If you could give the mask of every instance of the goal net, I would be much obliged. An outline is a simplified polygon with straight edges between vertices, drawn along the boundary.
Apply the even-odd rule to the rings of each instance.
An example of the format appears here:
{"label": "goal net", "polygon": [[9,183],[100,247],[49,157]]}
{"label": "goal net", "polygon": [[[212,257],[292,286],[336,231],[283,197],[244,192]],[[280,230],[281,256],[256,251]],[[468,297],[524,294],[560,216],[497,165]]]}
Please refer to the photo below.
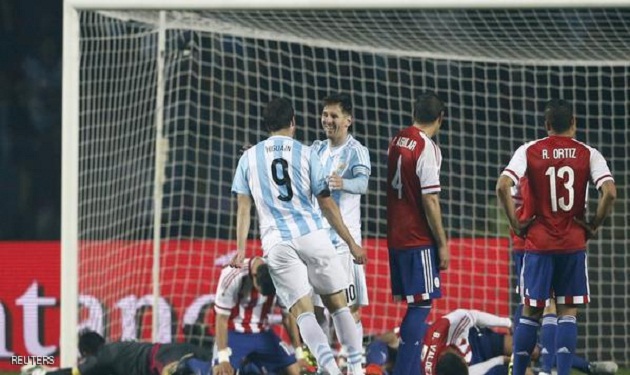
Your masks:
{"label": "goal net", "polygon": [[[444,298],[435,302],[432,318],[456,308],[475,308],[507,316],[515,306],[507,227],[495,198],[494,187],[498,175],[520,143],[546,135],[541,116],[544,101],[557,96],[573,102],[578,119],[578,138],[599,149],[610,163],[619,191],[615,212],[589,247],[590,284],[593,300],[579,317],[579,352],[593,360],[628,361],[630,342],[628,179],[630,32],[630,8],[580,9],[344,10],[301,10],[79,11],[79,59],[65,63],[77,65],[79,97],[64,96],[64,105],[78,105],[77,121],[63,121],[76,135],[75,153],[64,157],[64,169],[76,165],[76,195],[65,194],[64,207],[76,207],[76,220],[64,221],[64,246],[76,244],[78,293],[63,303],[80,302],[77,317],[63,317],[105,333],[109,339],[209,342],[213,333],[212,303],[220,268],[234,254],[235,202],[229,191],[242,146],[267,137],[261,122],[262,107],[274,96],[290,97],[297,112],[298,139],[308,144],[325,136],[320,125],[321,98],[336,91],[351,94],[354,104],[353,135],[369,149],[372,167],[368,193],[363,197],[363,238],[370,258],[367,275],[371,305],[363,311],[363,323],[367,333],[379,333],[397,326],[406,306],[391,301],[385,233],[386,150],[389,139],[401,128],[410,124],[414,97],[424,90],[435,90],[447,103],[445,123],[437,139],[443,154],[441,203],[452,254],[452,267],[443,275]],[[252,223],[250,255],[259,254],[257,222]]]}

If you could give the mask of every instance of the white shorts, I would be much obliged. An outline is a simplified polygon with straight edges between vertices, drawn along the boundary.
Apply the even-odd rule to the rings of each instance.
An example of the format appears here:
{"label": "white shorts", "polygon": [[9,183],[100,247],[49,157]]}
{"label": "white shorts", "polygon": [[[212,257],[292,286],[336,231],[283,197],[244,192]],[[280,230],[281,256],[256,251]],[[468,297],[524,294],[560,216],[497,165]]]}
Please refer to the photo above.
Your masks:
{"label": "white shorts", "polygon": [[[354,263],[354,258],[349,251],[349,250],[337,255],[338,262],[343,265],[345,274],[348,275],[348,286],[345,290],[346,298],[348,302],[348,306],[367,306],[369,303],[364,266]],[[313,295],[313,305],[320,307],[325,307],[319,295]]]}
{"label": "white shorts", "polygon": [[338,277],[345,274],[344,268],[337,260],[337,255],[328,234],[328,230],[322,229],[292,240],[282,242],[272,247],[266,254],[266,261],[269,266],[271,276],[275,286],[278,299],[289,309],[301,298],[314,293],[328,295],[346,289],[348,285],[347,277]]}

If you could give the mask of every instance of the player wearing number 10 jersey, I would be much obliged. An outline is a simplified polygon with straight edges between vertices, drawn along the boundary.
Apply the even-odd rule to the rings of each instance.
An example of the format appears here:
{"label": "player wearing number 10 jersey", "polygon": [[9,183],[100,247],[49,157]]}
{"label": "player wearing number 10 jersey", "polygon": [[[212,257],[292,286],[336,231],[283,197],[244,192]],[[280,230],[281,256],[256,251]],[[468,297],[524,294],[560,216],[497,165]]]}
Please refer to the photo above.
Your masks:
{"label": "player wearing number 10 jersey", "polygon": [[[556,333],[556,360],[559,375],[569,375],[577,338],[577,305],[589,303],[589,293],[586,254],[586,243],[609,214],[616,195],[614,180],[603,156],[595,149],[574,139],[576,132],[576,121],[570,104],[563,100],[550,100],[545,107],[545,123],[549,136],[523,145],[515,153],[497,182],[497,194],[512,228],[518,233],[523,231],[525,225],[530,225],[526,233],[524,246],[525,250],[519,279],[521,298],[524,304],[522,317],[516,326],[514,337],[513,375],[523,375],[536,342],[537,330],[543,309],[554,295],[557,303],[558,321]],[[516,216],[510,192],[511,187],[523,177],[527,177],[531,208],[534,220],[524,225]],[[585,221],[587,193],[589,182],[593,183],[601,193],[594,218],[589,222]]]}
{"label": "player wearing number 10 jersey", "polygon": [[394,375],[420,374],[420,353],[418,348],[421,344],[424,333],[420,328],[430,312],[431,300],[441,296],[439,270],[448,267],[449,257],[445,234],[442,224],[441,213],[438,195],[440,191],[439,173],[442,159],[440,149],[431,139],[440,130],[444,112],[444,103],[433,93],[425,93],[417,98],[414,108],[413,125],[402,130],[391,140],[388,151],[387,205],[387,227],[391,283],[392,293],[395,299],[407,301],[407,310],[400,328],[401,341],[394,371]]}
{"label": "player wearing number 10 jersey", "polygon": [[[341,217],[339,209],[331,197],[319,158],[312,149],[293,139],[296,127],[293,107],[288,99],[281,98],[272,100],[265,109],[264,116],[270,137],[245,151],[239,162],[231,190],[237,195],[237,253],[231,263],[232,267],[241,267],[245,256],[246,241],[250,226],[251,204],[253,200],[257,209],[263,250],[279,300],[295,316],[303,340],[317,359],[319,366],[332,375],[340,374],[327,339],[315,318],[311,296],[312,292],[319,294],[331,314],[339,339],[348,349],[348,362],[352,375],[362,374],[361,361],[362,338],[358,336],[353,318],[348,307],[344,291],[348,285],[347,279],[337,277],[344,274],[344,270],[337,260],[334,248],[319,212],[313,205],[312,196],[316,196],[321,211],[329,223],[347,245],[356,262],[362,264],[365,260],[365,251],[356,243]],[[230,351],[226,349],[219,357],[224,363],[229,360]],[[226,370],[225,375],[229,375],[229,366],[219,364]],[[220,370],[214,375],[224,375]]]}

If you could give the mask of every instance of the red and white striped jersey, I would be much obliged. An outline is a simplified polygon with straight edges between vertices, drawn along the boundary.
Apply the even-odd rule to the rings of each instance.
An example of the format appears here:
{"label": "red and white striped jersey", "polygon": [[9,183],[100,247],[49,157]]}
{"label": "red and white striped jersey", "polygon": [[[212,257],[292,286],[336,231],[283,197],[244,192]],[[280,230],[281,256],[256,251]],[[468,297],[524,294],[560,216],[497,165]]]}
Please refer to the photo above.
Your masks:
{"label": "red and white striped jersey", "polygon": [[269,326],[268,319],[270,311],[274,305],[276,299],[275,295],[268,296],[264,296],[253,286],[253,278],[250,271],[250,267],[254,258],[246,260],[247,266],[240,268],[232,268],[228,266],[223,269],[221,273],[217,288],[215,302],[215,313],[229,316],[228,329],[243,333],[256,333],[268,330]]}
{"label": "red and white striped jersey", "polygon": [[472,350],[468,340],[469,331],[473,326],[482,327],[511,327],[511,320],[508,318],[503,318],[487,313],[476,310],[457,309],[443,316],[430,325],[424,337],[421,359],[421,365],[424,370],[425,375],[434,375],[439,357],[448,348],[452,348],[462,356],[469,365],[472,358]]}
{"label": "red and white striped jersey", "polygon": [[533,213],[537,217],[528,230],[525,243],[526,251],[550,251],[567,253],[584,250],[586,246],[586,231],[574,221],[574,218],[585,218],[587,192],[590,181],[598,190],[605,181],[614,181],[604,158],[597,150],[570,137],[552,135],[548,137],[527,143],[517,150],[502,174],[512,179],[516,185],[523,176],[527,178]]}

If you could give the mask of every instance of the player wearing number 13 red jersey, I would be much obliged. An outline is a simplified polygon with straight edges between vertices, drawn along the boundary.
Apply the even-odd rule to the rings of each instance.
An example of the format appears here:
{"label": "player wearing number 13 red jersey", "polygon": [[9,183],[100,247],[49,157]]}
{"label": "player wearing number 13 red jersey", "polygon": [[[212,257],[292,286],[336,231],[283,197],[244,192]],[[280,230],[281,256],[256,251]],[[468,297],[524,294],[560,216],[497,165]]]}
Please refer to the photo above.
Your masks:
{"label": "player wearing number 13 red jersey", "polygon": [[[616,191],[612,175],[602,155],[595,149],[574,139],[576,132],[576,121],[570,104],[563,100],[550,100],[545,107],[545,123],[549,136],[526,144],[517,150],[497,182],[497,194],[512,228],[517,234],[526,230],[523,259],[519,277],[519,288],[524,307],[514,335],[514,352],[513,375],[523,375],[529,362],[531,353],[535,345],[539,321],[544,308],[554,296],[557,302],[558,320],[556,335],[556,360],[559,375],[569,375],[577,338],[577,305],[589,303],[589,293],[586,254],[586,243],[609,214],[616,195]],[[518,221],[509,190],[524,177],[528,180],[528,197],[534,220]],[[587,192],[590,181],[601,192],[596,213],[590,222],[585,222]]]}

